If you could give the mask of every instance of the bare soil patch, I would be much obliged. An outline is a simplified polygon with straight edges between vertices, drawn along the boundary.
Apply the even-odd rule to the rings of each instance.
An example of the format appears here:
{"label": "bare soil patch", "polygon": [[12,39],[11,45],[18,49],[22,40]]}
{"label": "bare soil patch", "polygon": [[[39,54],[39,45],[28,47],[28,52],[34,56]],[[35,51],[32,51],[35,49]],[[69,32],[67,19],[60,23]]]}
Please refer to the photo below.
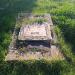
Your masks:
{"label": "bare soil patch", "polygon": [[[46,60],[63,60],[64,59],[64,57],[56,46],[52,45],[51,48],[48,47],[41,47],[41,48],[40,47],[38,49],[35,46],[34,49],[32,47],[28,46],[28,48],[26,48],[27,51],[26,52],[22,52],[18,50],[11,50],[11,51],[9,51],[9,53],[7,55],[5,60],[7,61],[7,60],[34,60],[35,59],[35,60],[46,59]],[[28,49],[28,50],[27,49]]]}

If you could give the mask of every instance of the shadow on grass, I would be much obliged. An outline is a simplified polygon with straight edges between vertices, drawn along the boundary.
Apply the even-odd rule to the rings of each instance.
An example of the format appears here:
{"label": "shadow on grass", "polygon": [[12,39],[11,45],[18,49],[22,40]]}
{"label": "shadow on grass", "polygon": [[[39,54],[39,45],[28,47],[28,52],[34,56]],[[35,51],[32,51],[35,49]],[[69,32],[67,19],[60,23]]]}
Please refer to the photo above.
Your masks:
{"label": "shadow on grass", "polygon": [[74,27],[75,22],[74,24],[72,20],[69,21],[65,20],[65,24],[60,27],[62,32],[63,32],[64,37],[66,42],[69,43],[72,48],[72,51],[74,55],[75,53],[75,25]]}
{"label": "shadow on grass", "polygon": [[36,61],[9,61],[2,63],[4,65],[0,65],[0,75],[60,75],[60,70],[61,72],[62,68],[61,62],[57,62],[49,63],[43,60],[39,61],[38,60]]}
{"label": "shadow on grass", "polygon": [[[14,27],[12,26],[11,25],[12,21],[14,25],[15,24],[16,18],[18,14],[18,13],[27,12],[32,12],[33,8],[37,5],[34,3],[38,0],[16,0],[10,1],[12,0],[7,1],[3,0],[4,1],[0,1],[2,4],[0,6],[0,26],[1,24],[0,28],[1,26],[0,30],[4,31],[9,30],[10,30],[11,27]],[[8,30],[8,28],[9,28],[9,29]]]}
{"label": "shadow on grass", "polygon": [[3,49],[3,50],[7,49],[9,44],[10,44],[10,39],[11,41],[10,37],[11,37],[10,35],[13,31],[15,26],[16,20],[17,15],[18,17],[18,13],[24,13],[22,12],[26,13],[24,12],[28,13],[26,12],[32,12],[33,8],[37,6],[36,5],[35,2],[38,0],[1,0],[0,3],[0,45]]}
{"label": "shadow on grass", "polygon": [[58,24],[58,26],[60,29],[62,33],[62,36],[64,36],[65,41],[70,44],[71,48],[72,46],[72,51],[74,55],[75,53],[75,23],[74,18],[75,20],[75,14],[74,13],[72,14],[68,12],[67,13],[67,14],[62,13],[62,15],[58,14],[55,19],[54,22],[57,26]]}

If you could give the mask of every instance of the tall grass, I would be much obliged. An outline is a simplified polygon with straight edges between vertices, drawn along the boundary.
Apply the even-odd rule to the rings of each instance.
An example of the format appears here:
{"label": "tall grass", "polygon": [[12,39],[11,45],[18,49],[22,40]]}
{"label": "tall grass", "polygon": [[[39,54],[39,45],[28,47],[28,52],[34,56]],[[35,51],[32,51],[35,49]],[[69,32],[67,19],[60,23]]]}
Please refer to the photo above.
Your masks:
{"label": "tall grass", "polygon": [[64,62],[60,61],[52,62],[47,61],[49,62],[42,60],[40,61],[15,61],[3,62],[0,66],[0,75],[74,75],[74,71],[75,67],[72,67],[74,66],[67,64],[69,63],[62,61]]}
{"label": "tall grass", "polygon": [[64,55],[66,59],[67,60],[62,61],[58,61],[49,63],[48,61],[48,64],[45,60],[45,62],[41,60],[39,61],[31,62],[33,61],[27,62],[29,61],[19,61],[21,62],[17,61],[13,62],[13,61],[8,62],[4,62],[0,63],[0,75],[51,75],[49,74],[54,75],[73,75],[75,74],[74,70],[75,72],[75,49],[74,51],[75,47],[75,7],[74,3],[75,5],[75,0],[11,0],[13,1],[9,0],[10,1],[6,0],[1,0],[0,3],[0,60],[1,62],[4,58],[5,54],[7,51],[8,46],[11,40],[11,35],[15,26],[17,14],[21,12],[28,12],[40,14],[43,13],[50,13],[52,17],[53,22],[56,27],[55,26],[55,31],[57,35],[58,39],[58,43],[61,51]]}

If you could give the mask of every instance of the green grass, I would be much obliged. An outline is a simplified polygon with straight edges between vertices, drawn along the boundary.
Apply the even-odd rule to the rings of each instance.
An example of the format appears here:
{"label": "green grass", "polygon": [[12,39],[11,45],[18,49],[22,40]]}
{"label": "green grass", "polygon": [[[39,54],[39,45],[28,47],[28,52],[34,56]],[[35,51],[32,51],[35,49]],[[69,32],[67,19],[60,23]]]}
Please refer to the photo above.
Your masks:
{"label": "green grass", "polygon": [[74,75],[74,71],[75,67],[74,67],[66,62],[62,61],[49,62],[48,60],[48,62],[43,60],[39,61],[11,61],[5,62],[1,64],[0,65],[0,75]]}
{"label": "green grass", "polygon": [[6,62],[2,62],[0,65],[0,75],[51,75],[49,74],[54,75],[74,75],[75,73],[75,49],[74,51],[75,47],[75,0],[11,0],[13,1],[9,0],[10,1],[6,0],[1,0],[0,3],[0,61],[4,60],[4,58],[7,52],[8,46],[10,44],[12,32],[13,32],[16,22],[16,18],[18,14],[18,13],[23,12],[29,12],[39,14],[46,13],[50,13],[52,17],[53,22],[55,26],[55,31],[57,35],[58,39],[58,43],[61,51],[64,55],[66,59],[65,61],[52,62],[50,63],[44,62],[44,64],[42,60],[33,62],[24,61],[24,62],[22,61],[18,62],[20,61],[12,62],[14,61]]}
{"label": "green grass", "polygon": [[22,20],[22,23],[25,24],[30,24],[37,23],[42,24],[43,22],[47,22],[47,20],[42,18],[40,19],[34,18],[36,19],[28,19],[26,18]]}

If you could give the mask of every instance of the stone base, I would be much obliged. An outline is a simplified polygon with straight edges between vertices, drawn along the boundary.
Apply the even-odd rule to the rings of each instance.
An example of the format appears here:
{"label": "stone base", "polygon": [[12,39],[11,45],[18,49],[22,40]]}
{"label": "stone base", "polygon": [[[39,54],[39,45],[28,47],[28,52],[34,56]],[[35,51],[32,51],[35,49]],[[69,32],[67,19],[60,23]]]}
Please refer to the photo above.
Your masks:
{"label": "stone base", "polygon": [[5,61],[14,60],[38,60],[42,59],[49,60],[63,60],[64,58],[64,57],[61,53],[61,51],[60,53],[58,48],[55,47],[57,46],[51,46],[51,48],[47,48],[47,50],[35,51],[29,51],[25,53],[21,52],[20,52],[17,50],[9,51],[9,52],[6,57],[5,60]]}

